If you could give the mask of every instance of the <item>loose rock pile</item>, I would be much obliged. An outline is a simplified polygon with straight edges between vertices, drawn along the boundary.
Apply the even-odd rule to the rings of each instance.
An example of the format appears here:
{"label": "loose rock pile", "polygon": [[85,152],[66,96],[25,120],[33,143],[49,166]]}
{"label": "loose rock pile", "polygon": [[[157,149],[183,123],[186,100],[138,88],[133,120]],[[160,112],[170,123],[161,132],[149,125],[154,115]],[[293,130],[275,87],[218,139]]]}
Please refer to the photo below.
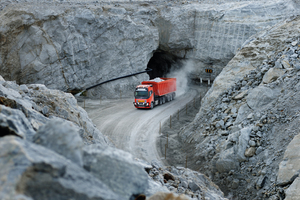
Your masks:
{"label": "loose rock pile", "polygon": [[298,149],[299,140],[295,136],[299,134],[300,92],[300,66],[299,62],[300,52],[300,45],[298,36],[288,39],[284,48],[263,61],[258,67],[250,69],[242,78],[236,81],[231,87],[224,91],[214,103],[210,103],[205,115],[199,115],[185,134],[181,134],[182,140],[186,140],[188,144],[194,146],[195,162],[193,166],[206,174],[228,195],[236,199],[285,199],[299,198],[299,193],[295,188],[299,183],[299,166],[300,156],[294,154]]}

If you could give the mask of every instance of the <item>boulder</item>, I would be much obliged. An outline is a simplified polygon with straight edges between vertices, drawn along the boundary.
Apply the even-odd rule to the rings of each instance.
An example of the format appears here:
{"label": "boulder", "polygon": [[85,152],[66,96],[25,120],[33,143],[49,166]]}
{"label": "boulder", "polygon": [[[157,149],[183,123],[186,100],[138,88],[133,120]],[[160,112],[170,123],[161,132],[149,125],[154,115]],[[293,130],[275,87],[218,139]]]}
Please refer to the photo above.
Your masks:
{"label": "boulder", "polygon": [[45,125],[38,130],[36,134],[33,138],[33,142],[34,142],[47,148],[50,149],[63,156],[82,167],[83,165],[82,156],[82,152],[83,142],[79,134],[80,129],[70,122],[58,118],[51,120]]}
{"label": "boulder", "polygon": [[235,125],[239,123],[245,119],[246,119],[249,114],[253,112],[253,110],[249,107],[247,103],[245,103],[241,106],[239,107],[241,108],[239,108],[237,116],[235,121],[234,124]]}
{"label": "boulder", "polygon": [[300,189],[299,191],[300,185],[300,177],[299,177],[294,180],[294,181],[285,192],[286,195],[285,200],[295,200],[300,199]]}
{"label": "boulder", "polygon": [[232,148],[225,150],[223,150],[220,154],[219,158],[216,163],[216,168],[220,173],[227,172],[232,171],[230,170],[235,170],[239,168],[239,161],[238,163],[235,154],[236,156],[236,147],[232,147]]}
{"label": "boulder", "polygon": [[277,80],[277,78],[278,78],[284,74],[286,70],[277,68],[270,68],[267,73],[266,72],[263,78],[263,83],[269,83]]}
{"label": "boulder", "polygon": [[116,193],[123,197],[122,199],[129,199],[132,195],[145,194],[148,187],[148,176],[146,172],[142,166],[133,159],[132,155],[126,152],[110,147],[104,147],[100,145],[91,145],[84,147],[84,168],[106,184]]}
{"label": "boulder", "polygon": [[0,139],[0,174],[1,180],[0,195],[0,199],[6,200],[13,199],[18,199],[19,196],[25,196],[26,198],[50,200],[59,199],[71,199],[73,198],[87,200],[120,200],[122,198],[116,194],[102,182],[76,164],[73,163],[56,153],[42,146],[34,144],[15,136],[6,136]]}
{"label": "boulder", "polygon": [[0,105],[0,137],[2,137],[8,135],[13,135],[18,136],[25,139],[31,140],[31,139],[35,133],[30,123],[24,114],[24,113],[19,110],[10,108],[3,105]]}
{"label": "boulder", "polygon": [[254,110],[259,110],[261,111],[269,107],[273,101],[277,98],[278,94],[277,92],[267,87],[263,86],[259,86],[249,91],[247,98],[246,96],[247,103],[250,108]]}
{"label": "boulder", "polygon": [[283,160],[279,165],[279,169],[277,177],[277,180],[278,184],[283,185],[290,183],[298,176],[299,176],[300,170],[300,154],[299,156],[300,148],[300,134],[296,136],[295,136],[293,140],[291,141],[287,147],[286,151],[285,151]]}

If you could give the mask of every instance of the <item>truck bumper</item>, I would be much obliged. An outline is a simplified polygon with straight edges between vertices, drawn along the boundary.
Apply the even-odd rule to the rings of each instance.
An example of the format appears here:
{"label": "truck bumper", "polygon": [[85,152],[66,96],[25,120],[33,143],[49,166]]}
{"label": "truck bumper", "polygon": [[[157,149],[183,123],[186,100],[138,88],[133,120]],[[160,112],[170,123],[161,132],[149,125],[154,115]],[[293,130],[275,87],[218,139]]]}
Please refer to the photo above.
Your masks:
{"label": "truck bumper", "polygon": [[150,103],[139,103],[133,102],[134,106],[137,108],[151,108],[149,104]]}

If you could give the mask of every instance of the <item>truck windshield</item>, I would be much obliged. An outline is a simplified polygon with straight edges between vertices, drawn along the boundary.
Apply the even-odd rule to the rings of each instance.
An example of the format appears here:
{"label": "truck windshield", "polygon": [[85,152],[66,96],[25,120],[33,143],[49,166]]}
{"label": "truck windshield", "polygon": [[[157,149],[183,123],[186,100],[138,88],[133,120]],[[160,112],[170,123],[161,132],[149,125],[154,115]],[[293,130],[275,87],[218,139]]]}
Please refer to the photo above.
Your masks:
{"label": "truck windshield", "polygon": [[137,88],[135,92],[135,98],[147,99],[149,95],[148,94],[148,90],[145,88]]}

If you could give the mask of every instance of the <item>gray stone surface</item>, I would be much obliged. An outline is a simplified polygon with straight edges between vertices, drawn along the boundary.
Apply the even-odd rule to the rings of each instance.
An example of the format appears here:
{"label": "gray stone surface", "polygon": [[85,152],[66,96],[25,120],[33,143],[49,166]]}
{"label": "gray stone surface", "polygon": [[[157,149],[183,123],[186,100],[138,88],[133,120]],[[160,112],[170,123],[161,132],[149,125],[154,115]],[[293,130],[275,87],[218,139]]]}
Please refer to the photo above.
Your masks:
{"label": "gray stone surface", "polygon": [[[22,124],[17,125],[15,129],[20,129],[19,134],[24,135],[26,131],[28,137],[26,137],[27,140],[31,140],[36,131],[42,126],[51,118],[59,117],[72,122],[78,127],[80,127],[81,136],[85,144],[98,143],[105,145],[109,143],[99,130],[97,129],[89,118],[85,110],[77,105],[77,101],[72,94],[63,92],[58,90],[52,90],[45,87],[45,85],[37,84],[33,84],[20,86],[14,82],[3,80],[0,84],[0,101],[3,105],[19,110],[12,110],[2,109],[6,116],[12,115],[8,119],[15,118],[15,123],[22,122]],[[23,126],[26,130],[22,130]],[[7,122],[7,119],[3,120]]]}
{"label": "gray stone surface", "polygon": [[258,87],[250,91],[246,99],[247,99],[247,103],[250,108],[254,110],[260,110],[260,111],[265,109],[268,108],[278,95],[277,91],[275,91],[267,87],[261,86]]}
{"label": "gray stone surface", "polygon": [[0,105],[0,132],[1,132],[0,136],[2,137],[8,135],[13,135],[18,136],[25,139],[31,139],[35,132],[32,127],[30,123],[22,112],[18,110],[7,107],[3,105]]}
{"label": "gray stone surface", "polygon": [[299,186],[300,188],[300,178],[298,178],[300,177],[296,178],[289,188],[286,191],[286,196],[285,200],[295,200],[300,199]]}
{"label": "gray stone surface", "polygon": [[269,83],[277,80],[277,78],[278,78],[284,74],[285,72],[286,71],[282,69],[272,68],[264,75],[263,79],[263,83]]}
{"label": "gray stone surface", "polygon": [[96,177],[107,185],[116,193],[123,197],[121,199],[129,199],[132,195],[137,194],[145,194],[145,192],[148,187],[148,177],[146,172],[143,167],[138,164],[129,153],[114,148],[99,146],[101,145],[89,145],[84,148],[84,168],[91,173]]}
{"label": "gray stone surface", "polygon": [[73,124],[67,121],[60,119],[54,119],[49,121],[46,125],[42,126],[33,137],[33,142],[37,144],[41,145],[63,156],[82,167],[83,166],[82,153],[83,142],[79,134],[79,129]]}
{"label": "gray stone surface", "polygon": [[63,157],[48,149],[13,136],[7,136],[0,139],[0,161],[1,165],[0,172],[1,181],[0,198],[3,199],[19,199],[16,197],[24,195],[27,199],[68,199],[72,198],[85,199],[112,199],[119,200],[121,197],[116,194],[102,182],[77,165],[69,161]]}
{"label": "gray stone surface", "polygon": [[[297,135],[290,143],[287,147],[286,151],[285,151],[283,160],[282,161],[279,166],[278,174],[277,179],[278,184],[280,184],[284,185],[293,182],[295,178],[299,176],[300,172],[300,154],[299,156],[300,148],[300,135]],[[297,194],[300,195],[300,193]]]}

